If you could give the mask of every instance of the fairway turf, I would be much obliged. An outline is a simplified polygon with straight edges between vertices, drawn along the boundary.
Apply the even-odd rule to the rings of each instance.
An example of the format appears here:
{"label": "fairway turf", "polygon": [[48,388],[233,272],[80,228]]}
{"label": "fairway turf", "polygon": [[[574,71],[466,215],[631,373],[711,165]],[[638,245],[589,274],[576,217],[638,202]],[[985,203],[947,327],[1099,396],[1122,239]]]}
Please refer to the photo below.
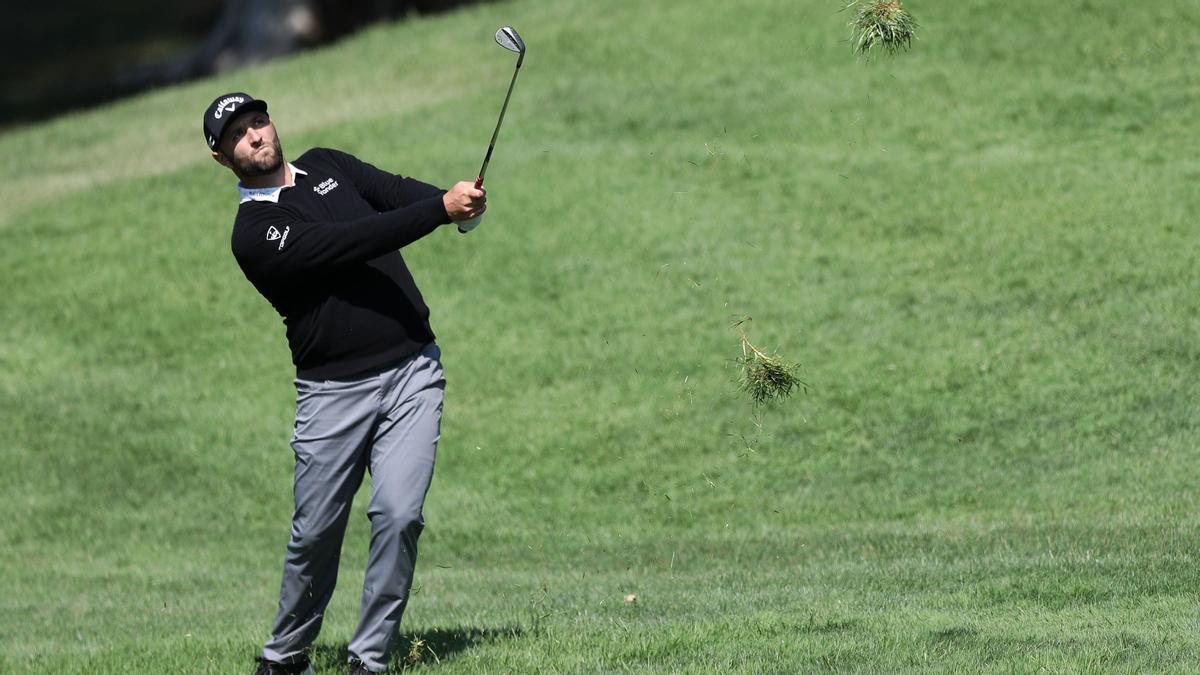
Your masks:
{"label": "fairway turf", "polygon": [[[271,625],[290,520],[292,373],[281,321],[242,276],[228,249],[237,196],[230,173],[207,158],[198,119],[213,95],[239,89],[269,101],[288,157],[320,144],[441,185],[475,177],[513,62],[491,42],[497,25],[516,25],[530,48],[488,173],[488,222],[466,237],[448,227],[404,250],[439,333],[448,382],[443,434],[405,635],[426,641],[418,672],[1189,671],[1200,661],[1197,615],[1198,249],[1197,68],[1200,16],[1191,0],[1133,6],[1115,0],[920,2],[921,38],[910,52],[865,63],[851,56],[840,3],[772,0],[639,3],[517,0],[370,30],[329,48],[0,135],[0,673],[247,673]],[[322,672],[336,672],[357,617],[369,528],[360,498],[347,536],[340,580],[313,657]],[[809,393],[757,412],[737,389],[738,319],[750,315],[753,344],[800,362]]]}

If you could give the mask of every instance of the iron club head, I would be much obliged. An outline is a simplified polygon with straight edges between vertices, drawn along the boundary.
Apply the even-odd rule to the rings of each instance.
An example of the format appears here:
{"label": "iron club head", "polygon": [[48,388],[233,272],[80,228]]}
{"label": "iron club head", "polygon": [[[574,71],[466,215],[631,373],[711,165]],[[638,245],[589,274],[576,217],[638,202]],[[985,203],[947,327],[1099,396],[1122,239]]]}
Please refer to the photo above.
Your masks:
{"label": "iron club head", "polygon": [[495,33],[495,39],[498,44],[506,49],[516,52],[523,55],[526,50],[525,44],[515,28],[508,26],[503,26]]}

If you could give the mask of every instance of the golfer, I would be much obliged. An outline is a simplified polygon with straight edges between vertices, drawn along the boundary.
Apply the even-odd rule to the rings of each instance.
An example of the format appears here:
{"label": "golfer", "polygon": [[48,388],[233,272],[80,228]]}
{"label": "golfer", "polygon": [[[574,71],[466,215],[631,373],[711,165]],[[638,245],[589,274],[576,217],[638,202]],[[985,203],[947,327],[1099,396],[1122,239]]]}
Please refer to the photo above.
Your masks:
{"label": "golfer", "polygon": [[453,221],[469,228],[486,209],[485,193],[466,180],[445,191],[420,181],[388,173],[343,152],[316,147],[287,163],[265,102],[243,93],[232,93],[216,98],[204,113],[204,134],[214,159],[239,177],[240,204],[232,232],[232,251],[245,276],[282,316],[296,372],[294,511],[283,571],[278,613],[258,661],[257,675],[311,672],[306,650],[316,638],[336,582],[340,551],[353,497],[367,471],[372,476],[368,512],[371,535],[358,627],[349,645],[349,673],[385,672],[411,588],[419,536],[423,528],[422,505],[431,481],[439,434],[445,382],[427,307],[398,249]]}

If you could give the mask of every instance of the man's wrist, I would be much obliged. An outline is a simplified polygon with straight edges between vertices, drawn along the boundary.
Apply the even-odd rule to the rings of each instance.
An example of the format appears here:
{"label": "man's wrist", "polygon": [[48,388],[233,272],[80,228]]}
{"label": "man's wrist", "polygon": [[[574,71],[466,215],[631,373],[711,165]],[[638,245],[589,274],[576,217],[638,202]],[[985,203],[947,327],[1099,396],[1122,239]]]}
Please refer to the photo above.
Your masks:
{"label": "man's wrist", "polygon": [[440,195],[437,198],[440,205],[442,218],[443,216],[442,224],[448,224],[454,221],[450,216],[448,206],[446,202],[446,196],[449,191],[442,191]]}

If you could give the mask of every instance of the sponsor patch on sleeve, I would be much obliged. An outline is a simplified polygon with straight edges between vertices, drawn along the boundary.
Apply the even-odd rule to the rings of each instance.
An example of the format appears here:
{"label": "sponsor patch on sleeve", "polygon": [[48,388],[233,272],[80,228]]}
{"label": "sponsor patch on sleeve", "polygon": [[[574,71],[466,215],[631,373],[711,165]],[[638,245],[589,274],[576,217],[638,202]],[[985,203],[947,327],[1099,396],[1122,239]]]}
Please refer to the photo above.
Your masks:
{"label": "sponsor patch on sleeve", "polygon": [[266,241],[278,241],[277,251],[282,251],[286,243],[290,230],[290,226],[285,226],[284,230],[281,233],[275,226],[269,226],[266,235]]}

